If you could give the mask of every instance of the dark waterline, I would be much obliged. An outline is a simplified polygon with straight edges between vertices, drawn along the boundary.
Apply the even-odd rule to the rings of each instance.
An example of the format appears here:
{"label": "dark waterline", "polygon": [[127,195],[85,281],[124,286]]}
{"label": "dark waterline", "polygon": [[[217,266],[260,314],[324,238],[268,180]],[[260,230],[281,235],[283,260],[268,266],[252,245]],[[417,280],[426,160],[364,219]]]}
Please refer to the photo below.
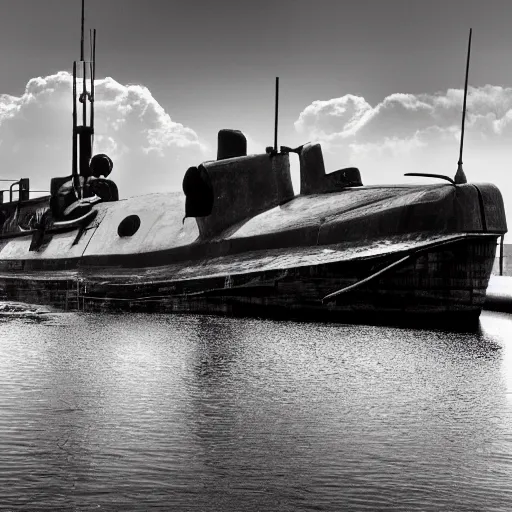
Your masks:
{"label": "dark waterline", "polygon": [[19,311],[0,315],[0,509],[36,511],[51,510],[209,510],[214,511],[269,510],[399,510],[504,511],[512,510],[512,316],[484,312],[479,334],[462,334],[384,327],[312,324],[199,316],[159,315],[100,315]]}

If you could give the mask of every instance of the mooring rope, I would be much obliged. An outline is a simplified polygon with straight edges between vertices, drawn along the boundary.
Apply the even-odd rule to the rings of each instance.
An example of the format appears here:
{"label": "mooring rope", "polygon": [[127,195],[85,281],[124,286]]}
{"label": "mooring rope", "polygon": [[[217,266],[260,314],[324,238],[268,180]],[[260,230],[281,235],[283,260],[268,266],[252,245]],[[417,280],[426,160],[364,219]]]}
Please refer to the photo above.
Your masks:
{"label": "mooring rope", "polygon": [[325,296],[322,300],[322,303],[329,302],[336,297],[351,290],[360,286],[377,277],[387,271],[411,258],[415,254],[412,253],[394,262],[382,269],[361,280],[356,283],[352,284]]}

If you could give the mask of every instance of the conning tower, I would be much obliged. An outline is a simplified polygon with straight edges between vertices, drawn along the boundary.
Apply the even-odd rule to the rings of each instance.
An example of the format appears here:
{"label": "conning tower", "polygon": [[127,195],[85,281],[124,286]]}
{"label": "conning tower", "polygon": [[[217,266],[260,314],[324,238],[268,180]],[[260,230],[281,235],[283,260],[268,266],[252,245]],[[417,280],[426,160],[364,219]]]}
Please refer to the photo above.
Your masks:
{"label": "conning tower", "polygon": [[290,173],[289,158],[288,154],[271,152],[258,155],[246,155],[246,139],[242,132],[235,130],[221,130],[218,135],[218,160],[205,162],[196,167],[190,167],[185,174],[183,182],[183,190],[186,196],[185,217],[196,217],[201,237],[211,237],[219,234],[249,218],[271,208],[281,205],[294,197]]}
{"label": "conning tower", "polygon": [[106,155],[102,154],[93,155],[95,108],[96,45],[96,30],[90,30],[90,60],[86,61],[84,55],[84,0],[82,0],[81,23],[81,39],[80,60],[73,63],[72,88],[73,86],[72,171],[71,176],[52,178],[50,188],[51,197],[50,202],[51,213],[56,221],[68,221],[81,218],[91,212],[93,204],[102,201],[113,201],[118,200],[119,196],[117,187],[113,181],[106,179],[111,173],[113,166],[112,160]]}

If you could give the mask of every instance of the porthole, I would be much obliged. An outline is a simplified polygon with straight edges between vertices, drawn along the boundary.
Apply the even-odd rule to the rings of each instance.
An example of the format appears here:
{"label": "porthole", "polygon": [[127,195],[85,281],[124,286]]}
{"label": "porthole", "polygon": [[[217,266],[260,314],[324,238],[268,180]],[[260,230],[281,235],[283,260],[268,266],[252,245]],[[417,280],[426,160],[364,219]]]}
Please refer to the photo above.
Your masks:
{"label": "porthole", "polygon": [[121,237],[129,237],[134,235],[138,230],[140,226],[141,222],[139,215],[131,215],[122,220],[118,227],[118,235]]}

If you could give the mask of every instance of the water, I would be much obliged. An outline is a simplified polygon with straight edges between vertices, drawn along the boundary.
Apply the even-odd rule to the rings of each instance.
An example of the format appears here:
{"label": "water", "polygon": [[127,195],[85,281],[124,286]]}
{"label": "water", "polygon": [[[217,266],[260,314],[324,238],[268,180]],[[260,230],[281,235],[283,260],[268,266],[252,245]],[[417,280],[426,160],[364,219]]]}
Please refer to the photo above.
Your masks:
{"label": "water", "polygon": [[483,313],[480,333],[472,335],[382,327],[327,325],[176,315],[96,315],[21,310],[0,313],[0,509],[32,511],[76,510],[283,511],[327,510],[512,511],[512,317],[503,314]]}

